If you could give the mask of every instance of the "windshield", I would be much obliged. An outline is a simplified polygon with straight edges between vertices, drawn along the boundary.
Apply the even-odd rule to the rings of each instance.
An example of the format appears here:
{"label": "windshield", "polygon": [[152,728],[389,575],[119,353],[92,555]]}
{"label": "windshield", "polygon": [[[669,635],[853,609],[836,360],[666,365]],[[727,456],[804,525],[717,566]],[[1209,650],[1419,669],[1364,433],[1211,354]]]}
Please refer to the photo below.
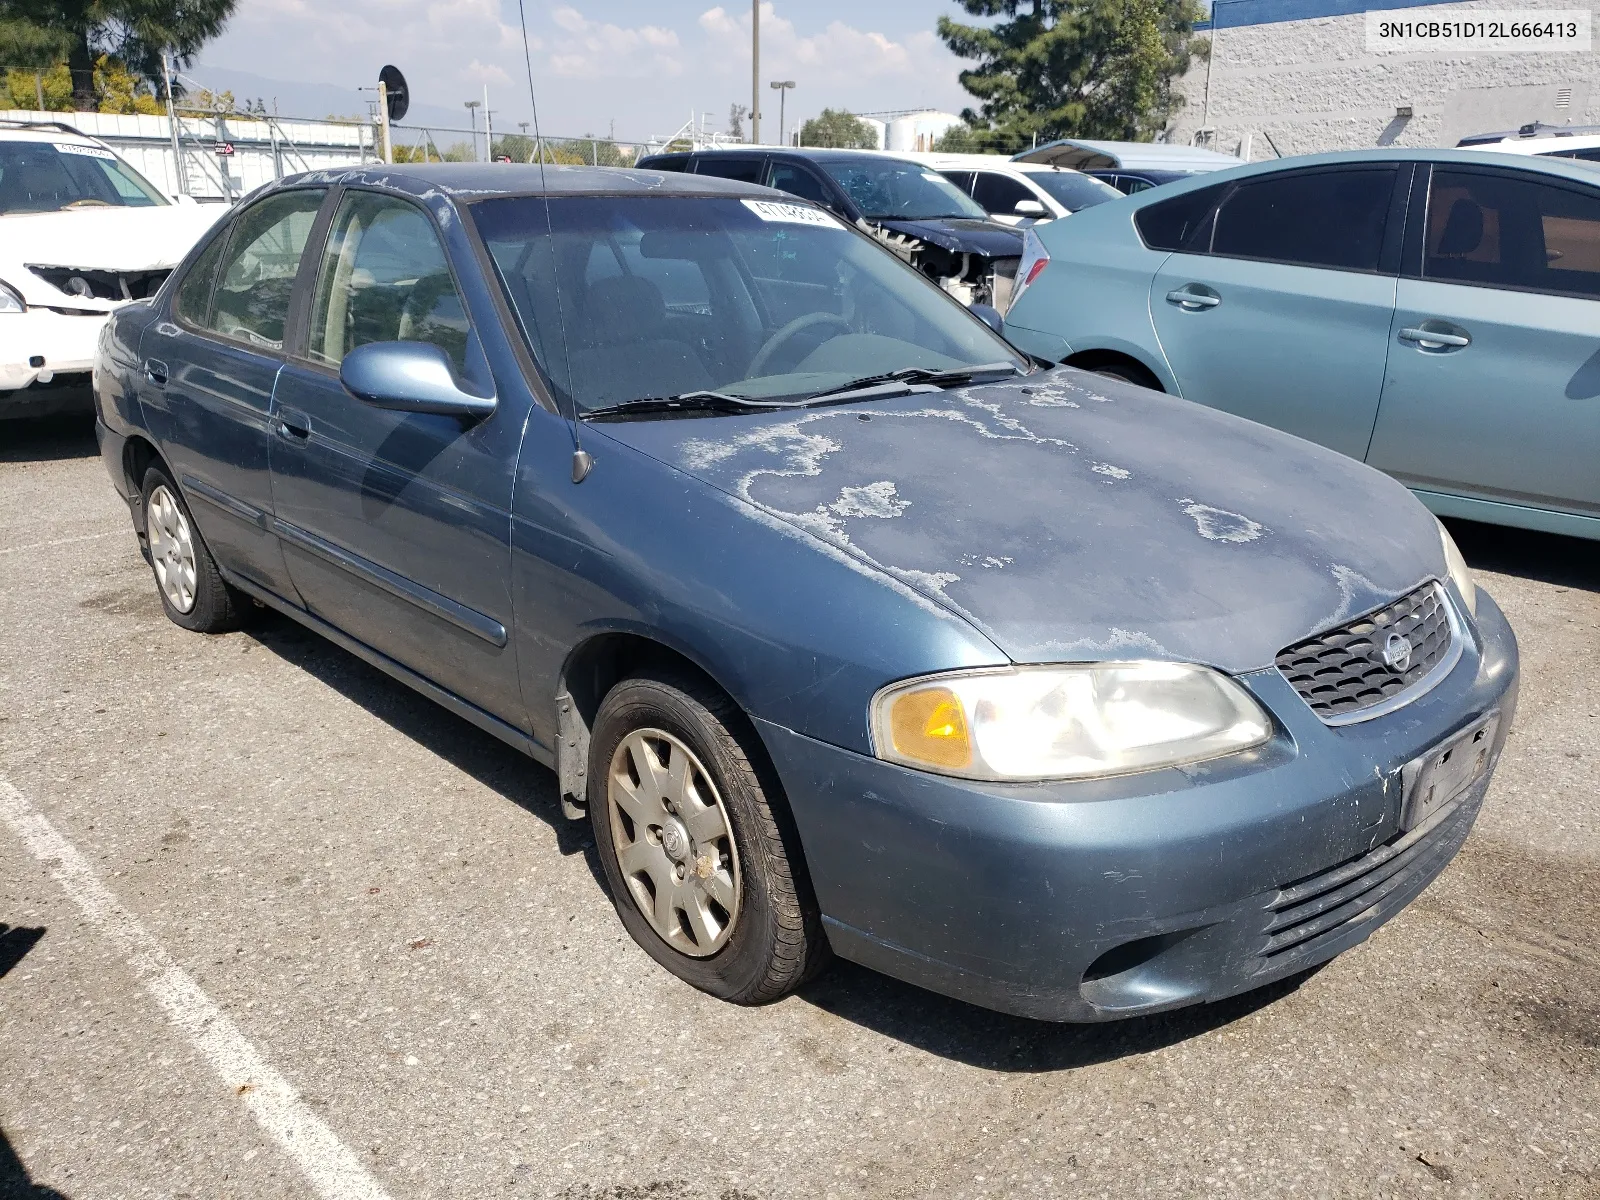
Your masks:
{"label": "windshield", "polygon": [[987,220],[987,213],[967,195],[934,170],[901,160],[864,157],[858,159],[823,161],[818,163],[845,191],[864,217],[875,220],[910,220],[961,217]]}
{"label": "windshield", "polygon": [[1025,370],[1027,363],[990,329],[899,258],[812,205],[754,199],[667,197],[561,197],[548,201],[551,235],[546,235],[546,200],[529,196],[479,201],[471,210],[526,340],[551,382],[581,410],[711,389],[747,399],[802,399],[859,379],[915,367],[951,369],[1008,361]]}
{"label": "windshield", "polygon": [[161,194],[112,152],[96,146],[68,142],[0,141],[0,214],[38,213],[90,207],[150,207],[169,203]]}
{"label": "windshield", "polygon": [[1101,180],[1071,170],[1054,169],[1047,171],[1026,171],[1027,178],[1072,212],[1109,201],[1123,198],[1123,193]]}

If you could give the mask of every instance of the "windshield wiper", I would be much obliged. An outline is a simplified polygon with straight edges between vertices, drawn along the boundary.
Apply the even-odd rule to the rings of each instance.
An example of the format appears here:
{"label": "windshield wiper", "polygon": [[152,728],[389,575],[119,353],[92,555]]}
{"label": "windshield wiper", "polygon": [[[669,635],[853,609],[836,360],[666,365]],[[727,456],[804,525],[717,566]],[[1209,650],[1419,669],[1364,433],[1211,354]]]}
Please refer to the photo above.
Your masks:
{"label": "windshield wiper", "polygon": [[666,397],[650,397],[630,400],[589,409],[580,414],[584,420],[622,419],[630,417],[666,413],[766,411],[795,406],[791,403],[752,399],[714,390],[699,390]]}
{"label": "windshield wiper", "polygon": [[959,368],[908,367],[896,371],[859,378],[813,394],[805,401],[808,405],[819,400],[842,398],[842,394],[887,384],[928,384],[940,387],[954,386],[971,382],[980,375],[1013,375],[1023,373],[1013,362],[1004,361]]}

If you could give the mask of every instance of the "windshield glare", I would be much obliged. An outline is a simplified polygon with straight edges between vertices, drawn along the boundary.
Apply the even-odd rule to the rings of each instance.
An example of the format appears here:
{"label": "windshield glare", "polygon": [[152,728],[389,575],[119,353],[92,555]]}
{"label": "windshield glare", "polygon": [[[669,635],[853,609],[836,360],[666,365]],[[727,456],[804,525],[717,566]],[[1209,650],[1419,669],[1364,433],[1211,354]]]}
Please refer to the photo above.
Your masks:
{"label": "windshield glare", "polygon": [[472,207],[475,220],[530,349],[557,389],[571,397],[579,410],[710,389],[752,399],[803,399],[861,378],[916,367],[952,369],[1008,361],[1025,370],[1026,362],[991,330],[901,260],[814,206],[774,201],[695,197],[569,197],[548,201],[551,235],[546,234],[546,201],[532,196],[483,200]]}
{"label": "windshield glare", "polygon": [[1028,171],[1027,178],[1072,212],[1110,201],[1123,198],[1123,193],[1101,180],[1071,170],[1053,169],[1048,171]]}
{"label": "windshield glare", "polygon": [[150,184],[108,150],[95,146],[66,142],[0,141],[0,214],[54,212],[74,208],[103,207],[151,207],[169,203]]}
{"label": "windshield glare", "polygon": [[823,161],[818,163],[844,190],[865,218],[879,220],[909,220],[959,217],[987,219],[987,213],[973,200],[936,171],[911,162],[863,156],[859,159]]}

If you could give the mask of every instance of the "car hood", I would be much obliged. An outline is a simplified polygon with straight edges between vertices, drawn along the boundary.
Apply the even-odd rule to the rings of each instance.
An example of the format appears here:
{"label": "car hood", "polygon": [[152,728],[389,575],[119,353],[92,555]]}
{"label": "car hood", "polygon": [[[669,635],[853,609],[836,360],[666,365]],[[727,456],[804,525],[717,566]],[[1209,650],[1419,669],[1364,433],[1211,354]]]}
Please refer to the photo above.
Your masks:
{"label": "car hood", "polygon": [[778,519],[807,533],[825,551],[887,575],[919,602],[940,604],[969,620],[1015,662],[1061,662],[1151,657],[1205,663],[1236,673],[1268,667],[1283,647],[1390,601],[1446,571],[1435,519],[1402,486],[1364,465],[1302,440],[1208,408],[1068,368],[1013,382],[794,412],[611,423],[591,427],[752,505],[752,519]]}
{"label": "car hood", "polygon": [[990,258],[1021,257],[1023,237],[1019,231],[999,223],[973,218],[941,218],[926,220],[878,220],[871,222],[883,229],[915,238],[956,253],[973,253]]}
{"label": "car hood", "polygon": [[[0,216],[0,278],[18,290],[29,304],[61,305],[64,294],[28,270],[28,264],[105,271],[141,271],[174,267],[206,230],[228,211],[224,205],[175,205],[140,208],[87,208],[58,212]],[[115,308],[114,303],[70,296],[73,306]]]}

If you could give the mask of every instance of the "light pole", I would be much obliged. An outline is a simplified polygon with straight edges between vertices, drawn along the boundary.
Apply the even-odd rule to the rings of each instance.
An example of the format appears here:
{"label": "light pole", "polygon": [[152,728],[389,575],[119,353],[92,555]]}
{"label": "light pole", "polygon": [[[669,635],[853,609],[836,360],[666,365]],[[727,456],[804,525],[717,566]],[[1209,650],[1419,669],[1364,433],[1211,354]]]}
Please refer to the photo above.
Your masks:
{"label": "light pole", "polygon": [[483,105],[479,100],[465,101],[464,106],[469,112],[469,120],[471,127],[471,142],[475,162],[478,154],[476,139],[476,110]]}
{"label": "light pole", "polygon": [[795,81],[789,80],[787,81],[771,81],[769,87],[780,92],[780,119],[778,144],[787,145],[784,134],[785,124],[785,112],[786,92],[796,86]]}
{"label": "light pole", "polygon": [[751,145],[760,145],[760,108],[761,96],[759,90],[760,66],[760,39],[759,28],[760,0],[752,0],[752,95],[751,118]]}

